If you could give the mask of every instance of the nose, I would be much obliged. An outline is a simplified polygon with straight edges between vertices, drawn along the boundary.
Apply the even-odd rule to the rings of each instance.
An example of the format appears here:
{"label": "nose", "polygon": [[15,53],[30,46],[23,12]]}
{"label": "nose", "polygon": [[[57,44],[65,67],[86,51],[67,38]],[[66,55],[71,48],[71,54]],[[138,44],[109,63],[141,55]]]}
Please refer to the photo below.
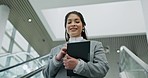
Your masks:
{"label": "nose", "polygon": [[77,24],[74,22],[72,22],[71,25],[74,26]]}

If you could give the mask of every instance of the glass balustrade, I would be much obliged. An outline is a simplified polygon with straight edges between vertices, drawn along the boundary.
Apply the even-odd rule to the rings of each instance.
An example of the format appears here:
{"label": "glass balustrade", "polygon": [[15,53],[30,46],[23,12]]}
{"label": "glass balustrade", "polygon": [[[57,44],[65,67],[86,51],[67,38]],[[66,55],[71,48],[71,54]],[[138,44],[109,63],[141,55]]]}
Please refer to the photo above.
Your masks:
{"label": "glass balustrade", "polygon": [[32,71],[33,71],[39,68],[41,65],[35,61],[30,61],[32,62],[28,62],[24,64],[18,66],[4,71],[2,72],[0,72],[1,75],[3,75],[3,78],[18,78],[23,75],[31,72]]}
{"label": "glass balustrade", "polygon": [[148,78],[148,65],[145,63],[132,52],[127,48],[124,46],[122,48],[121,46],[120,55],[120,72],[124,72],[126,74],[127,78]]}
{"label": "glass balustrade", "polygon": [[[24,75],[36,70],[42,66],[43,66],[47,63],[48,55],[41,57],[38,58],[27,62],[22,64],[19,63],[21,63],[27,61],[27,60],[28,56],[29,58],[28,60],[33,59],[33,57],[27,53],[17,53],[19,54],[15,53],[17,54],[8,54],[4,56],[5,55],[1,56],[0,57],[0,61],[3,61],[1,62],[0,63],[0,68],[1,66],[0,70],[5,69],[3,68],[8,68],[14,66],[13,68],[3,71],[0,72],[0,78],[19,78]],[[31,78],[43,78],[43,77],[42,73],[39,73],[35,75]],[[15,67],[15,65],[16,65],[19,64],[21,65],[19,65]],[[8,65],[6,64],[9,63]]]}
{"label": "glass balustrade", "polygon": [[12,53],[14,54],[8,53],[1,55],[0,56],[0,69],[1,69],[12,66],[17,64],[28,60],[33,58],[33,56],[26,52],[20,52],[16,53]]}
{"label": "glass balustrade", "polygon": [[42,75],[42,71],[40,71],[40,72],[36,74],[29,78],[44,78],[43,73]]}

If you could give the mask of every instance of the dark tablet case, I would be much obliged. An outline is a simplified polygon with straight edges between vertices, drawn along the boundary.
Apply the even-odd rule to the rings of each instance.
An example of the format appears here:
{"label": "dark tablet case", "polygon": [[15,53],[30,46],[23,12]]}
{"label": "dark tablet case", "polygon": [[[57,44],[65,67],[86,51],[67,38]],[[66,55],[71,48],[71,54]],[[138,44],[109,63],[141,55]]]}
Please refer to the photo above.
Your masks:
{"label": "dark tablet case", "polygon": [[[85,61],[86,62],[88,62],[90,57],[90,41],[84,41],[82,42],[68,43],[67,44],[67,51],[68,55],[69,55],[77,59],[79,58]],[[78,74],[73,73],[73,70],[67,70],[67,76],[74,76]]]}

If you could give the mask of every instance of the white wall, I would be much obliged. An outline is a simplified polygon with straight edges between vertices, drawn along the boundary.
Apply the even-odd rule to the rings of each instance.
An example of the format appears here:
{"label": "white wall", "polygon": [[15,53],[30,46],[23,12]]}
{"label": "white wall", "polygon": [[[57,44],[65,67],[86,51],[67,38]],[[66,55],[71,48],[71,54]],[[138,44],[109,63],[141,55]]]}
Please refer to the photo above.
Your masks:
{"label": "white wall", "polygon": [[144,16],[145,20],[146,31],[147,37],[147,42],[148,40],[148,0],[141,0],[142,5],[143,9]]}
{"label": "white wall", "polygon": [[0,5],[0,49],[1,47],[3,38],[5,30],[6,25],[8,18],[10,10],[7,6],[3,5]]}

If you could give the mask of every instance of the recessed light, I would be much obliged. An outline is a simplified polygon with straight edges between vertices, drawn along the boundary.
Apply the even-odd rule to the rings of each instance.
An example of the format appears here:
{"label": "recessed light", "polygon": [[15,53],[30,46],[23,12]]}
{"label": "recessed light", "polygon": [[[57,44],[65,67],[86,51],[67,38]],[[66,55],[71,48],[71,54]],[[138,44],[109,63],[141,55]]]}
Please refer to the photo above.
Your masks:
{"label": "recessed light", "polygon": [[28,22],[32,22],[32,19],[30,18],[29,17]]}
{"label": "recessed light", "polygon": [[120,50],[118,48],[117,53],[120,53]]}

